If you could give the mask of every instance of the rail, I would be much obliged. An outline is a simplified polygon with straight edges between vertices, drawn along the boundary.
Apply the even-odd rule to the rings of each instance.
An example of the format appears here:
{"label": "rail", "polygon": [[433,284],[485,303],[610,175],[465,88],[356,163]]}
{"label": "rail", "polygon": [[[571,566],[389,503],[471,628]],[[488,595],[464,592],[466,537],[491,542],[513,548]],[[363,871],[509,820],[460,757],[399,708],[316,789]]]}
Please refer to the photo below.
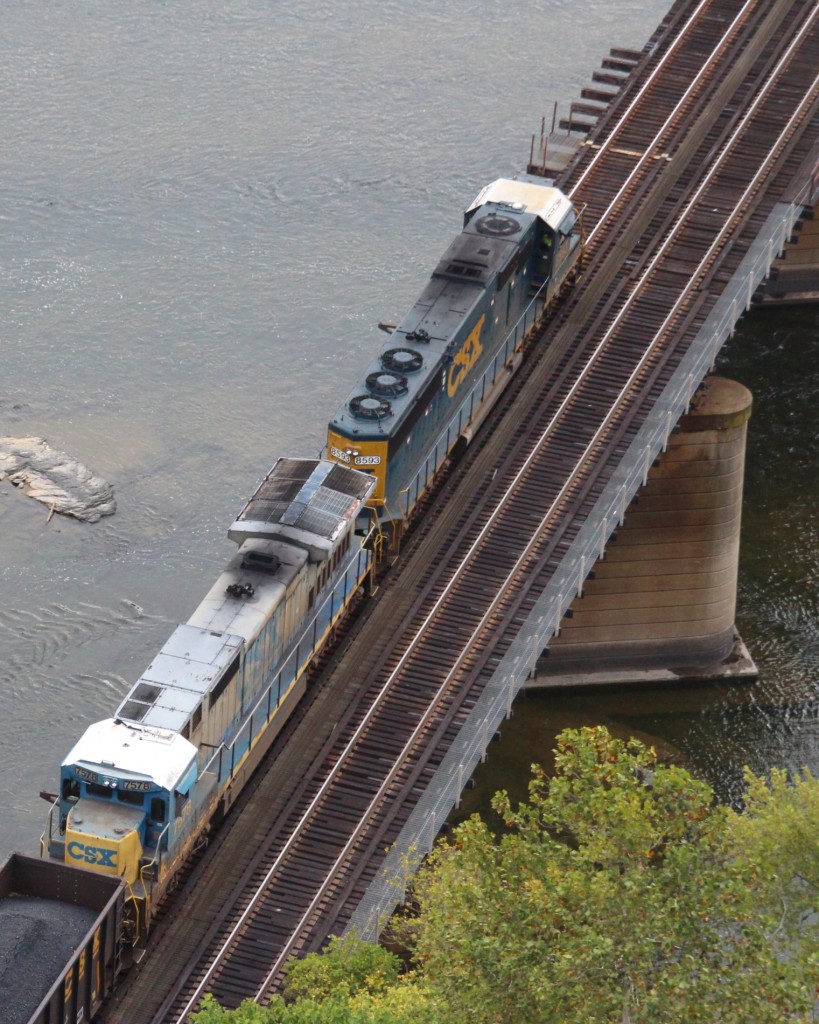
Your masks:
{"label": "rail", "polygon": [[598,500],[593,511],[564,558],[561,575],[548,585],[467,719],[433,779],[418,802],[344,932],[374,942],[396,907],[401,903],[417,864],[429,851],[452,809],[458,805],[464,786],[482,760],[490,740],[504,719],[511,716],[513,701],[551,637],[559,633],[561,621],[598,558],[603,557],[609,536],[623,520],[630,501],[647,479],[649,469],[666,444],[671,433],[724,344],[791,233],[803,205],[812,202],[818,183],[813,179],[802,188],[793,203],[779,205],[770,216],[727,289],[714,308]]}

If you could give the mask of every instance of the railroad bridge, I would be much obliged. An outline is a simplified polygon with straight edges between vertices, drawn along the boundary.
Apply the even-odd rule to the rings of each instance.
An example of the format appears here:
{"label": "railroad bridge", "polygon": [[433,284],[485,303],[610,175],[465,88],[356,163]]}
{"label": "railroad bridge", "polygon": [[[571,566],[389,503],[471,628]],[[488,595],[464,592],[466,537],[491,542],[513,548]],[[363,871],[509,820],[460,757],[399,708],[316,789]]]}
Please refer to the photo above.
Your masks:
{"label": "railroad bridge", "polygon": [[[427,852],[495,732],[592,572],[715,362],[715,357],[819,189],[819,10],[812,0],[678,0],[640,53],[615,53],[597,86],[571,116],[595,114],[579,147],[562,157],[557,183],[586,209],[587,253],[582,280],[550,319],[484,430],[442,483],[378,593],[366,603],[263,767],[170,909],[139,975],[107,1011],[105,1020],[181,1021],[208,990],[227,1006],[275,991],[288,956],[319,948],[327,936],[352,928],[372,940],[403,895],[408,863]],[[560,154],[544,135],[530,170],[542,170]]]}

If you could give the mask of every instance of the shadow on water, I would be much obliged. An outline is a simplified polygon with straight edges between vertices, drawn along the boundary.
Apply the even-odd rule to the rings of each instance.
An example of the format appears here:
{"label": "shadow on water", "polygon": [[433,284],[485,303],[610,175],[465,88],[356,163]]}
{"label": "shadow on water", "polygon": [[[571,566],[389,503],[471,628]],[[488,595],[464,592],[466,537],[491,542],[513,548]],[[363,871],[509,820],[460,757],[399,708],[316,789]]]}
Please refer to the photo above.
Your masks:
{"label": "shadow on water", "polygon": [[819,447],[819,389],[814,368],[819,364],[819,307],[757,310],[746,316],[720,355],[717,372],[743,382],[755,395],[747,448],[740,573],[737,600],[737,625],[759,668],[759,680],[752,684],[603,691],[568,694],[525,693],[516,701],[513,717],[503,725],[501,742],[490,747],[488,762],[475,772],[476,789],[465,793],[458,819],[475,811],[488,815],[491,796],[499,788],[507,789],[514,800],[524,799],[533,761],[552,769],[555,738],[563,728],[602,724],[619,737],[634,736],[655,747],[660,757],[683,765],[712,784],[719,800],[735,803],[741,801],[743,765],[763,774],[774,767],[819,769],[819,548],[817,454]]}

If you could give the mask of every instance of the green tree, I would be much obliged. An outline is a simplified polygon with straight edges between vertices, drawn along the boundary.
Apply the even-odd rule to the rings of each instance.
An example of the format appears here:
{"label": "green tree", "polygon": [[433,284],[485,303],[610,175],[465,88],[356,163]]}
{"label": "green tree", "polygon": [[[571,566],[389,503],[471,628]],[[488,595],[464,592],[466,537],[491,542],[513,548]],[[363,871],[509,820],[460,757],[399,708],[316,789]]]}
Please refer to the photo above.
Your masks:
{"label": "green tree", "polygon": [[399,958],[382,947],[352,939],[332,939],[324,953],[309,955],[301,960],[291,962],[287,969],[285,992],[288,1001],[276,995],[264,1009],[248,999],[235,1010],[225,1010],[210,997],[206,995],[202,1008],[192,1016],[192,1024],[434,1024],[441,1019],[425,987],[412,975],[400,977],[401,965]]}
{"label": "green tree", "polygon": [[601,728],[565,732],[559,737],[553,778],[534,767],[528,801],[515,809],[503,792],[493,802],[509,830],[498,838],[476,816],[454,830],[451,840],[438,846],[418,875],[414,894],[417,913],[405,919],[404,930],[417,959],[418,971],[399,977],[399,961],[383,949],[353,941],[333,942],[328,952],[289,966],[286,1001],[277,996],[266,1010],[249,1003],[229,1013],[209,1001],[193,1019],[198,1024],[649,1024],[786,1024],[817,1019],[819,867],[819,784],[808,772],[791,781],[780,771],[766,781],[748,772],[746,806],[743,814],[715,804],[711,789],[678,766],[659,764],[653,751],[635,740],[620,741]]}
{"label": "green tree", "polygon": [[[714,804],[711,789],[679,767],[659,765],[653,752],[634,739],[623,743],[601,728],[565,732],[559,737],[555,773],[550,780],[535,766],[527,803],[514,810],[503,792],[493,802],[510,831],[497,839],[477,817],[456,829],[451,843],[438,847],[418,879],[416,894],[421,910],[413,923],[418,960],[427,984],[450,1008],[448,1021],[473,1024],[633,1022],[727,1022],[763,1024],[813,1019],[817,963],[806,927],[806,912],[817,895],[810,882],[816,873],[819,794],[806,782],[813,798],[793,798],[793,811],[784,815],[782,794],[797,792],[777,775],[770,786],[750,775],[749,814],[740,816]],[[794,837],[792,856],[783,875],[776,839],[783,828]],[[783,930],[782,893],[790,897],[789,929]]]}

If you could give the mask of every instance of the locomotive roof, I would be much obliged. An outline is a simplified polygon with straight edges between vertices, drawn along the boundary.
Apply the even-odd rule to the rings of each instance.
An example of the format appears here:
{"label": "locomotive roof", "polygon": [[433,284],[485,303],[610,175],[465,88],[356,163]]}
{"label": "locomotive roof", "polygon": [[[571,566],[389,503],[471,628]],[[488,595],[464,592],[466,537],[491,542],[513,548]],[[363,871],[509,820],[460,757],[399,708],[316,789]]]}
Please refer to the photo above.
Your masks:
{"label": "locomotive roof", "polygon": [[500,178],[484,187],[466,211],[467,216],[473,211],[489,203],[510,207],[514,210],[536,215],[553,229],[557,229],[565,217],[573,208],[571,201],[558,189],[550,185],[544,185],[523,177],[519,179]]}
{"label": "locomotive roof", "polygon": [[161,730],[181,730],[203,697],[237,657],[243,646],[243,639],[238,636],[215,633],[210,630],[184,624],[177,627],[131,689],[117,710],[117,718]]}
{"label": "locomotive roof", "polygon": [[[291,544],[272,540],[252,538],[244,542],[189,618],[187,624],[207,630],[242,637],[248,647],[270,620],[279,604],[285,599],[288,588],[309,557],[307,552]],[[248,584],[253,592],[231,597],[231,588],[242,588]]]}
{"label": "locomotive roof", "polygon": [[240,544],[247,537],[277,537],[306,545],[312,549],[314,539],[324,542],[321,547],[336,540],[350,521],[355,519],[361,506],[375,486],[375,480],[367,474],[342,467],[327,460],[281,458],[275,464],[245,506],[229,530],[229,536]]}
{"label": "locomotive roof", "polygon": [[104,778],[108,769],[112,776],[124,776],[149,780],[163,789],[174,789],[196,756],[196,747],[178,733],[166,729],[150,728],[117,719],[107,719],[90,725],[63,762],[64,767],[82,763],[93,768]]}

